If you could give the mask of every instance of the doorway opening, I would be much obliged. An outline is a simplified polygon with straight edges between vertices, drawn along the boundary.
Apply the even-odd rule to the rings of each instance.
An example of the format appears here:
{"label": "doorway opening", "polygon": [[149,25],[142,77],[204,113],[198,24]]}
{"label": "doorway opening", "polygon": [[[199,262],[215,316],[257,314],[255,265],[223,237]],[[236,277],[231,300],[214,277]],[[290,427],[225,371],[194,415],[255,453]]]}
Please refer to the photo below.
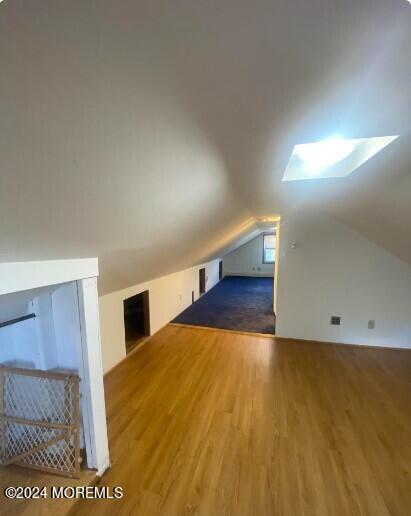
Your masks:
{"label": "doorway opening", "polygon": [[149,293],[150,291],[147,290],[124,300],[124,319],[125,329],[126,353],[128,353],[134,349],[141,341],[150,335]]}
{"label": "doorway opening", "polygon": [[200,296],[205,293],[206,289],[206,270],[205,268],[201,268],[200,270],[199,268],[199,292]]}
{"label": "doorway opening", "polygon": [[279,249],[280,227],[279,220],[274,223],[270,221],[263,226],[258,234],[228,253],[215,264],[215,272],[217,276],[217,264],[219,282],[206,292],[204,282],[206,278],[204,269],[199,270],[200,280],[200,297],[173,320],[174,323],[181,324],[271,335],[276,335],[277,291],[279,264]]}

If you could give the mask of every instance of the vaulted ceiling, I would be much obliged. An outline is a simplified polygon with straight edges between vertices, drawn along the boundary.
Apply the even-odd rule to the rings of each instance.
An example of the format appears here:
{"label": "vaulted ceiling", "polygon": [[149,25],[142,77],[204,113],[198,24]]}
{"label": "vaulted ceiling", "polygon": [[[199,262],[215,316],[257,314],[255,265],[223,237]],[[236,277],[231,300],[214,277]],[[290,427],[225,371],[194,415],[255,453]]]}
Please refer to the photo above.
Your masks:
{"label": "vaulted ceiling", "polygon": [[[0,256],[1,261],[99,256],[101,271],[100,291],[104,293],[195,264],[231,248],[234,241],[255,230],[255,217],[323,210],[411,264],[411,5],[405,0],[236,0],[217,1],[97,0],[6,0],[0,4]],[[397,140],[347,178],[285,183],[280,181],[294,144],[318,140],[336,133],[351,138],[400,134]]]}

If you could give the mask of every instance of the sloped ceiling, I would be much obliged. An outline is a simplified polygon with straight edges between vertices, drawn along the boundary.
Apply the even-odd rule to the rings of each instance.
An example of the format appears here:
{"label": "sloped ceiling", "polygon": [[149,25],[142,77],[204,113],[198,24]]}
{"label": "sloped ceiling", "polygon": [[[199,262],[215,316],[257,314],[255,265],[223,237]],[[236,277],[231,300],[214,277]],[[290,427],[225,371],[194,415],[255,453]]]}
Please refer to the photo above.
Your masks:
{"label": "sloped ceiling", "polygon": [[[255,218],[260,216],[324,210],[411,264],[411,97],[411,5],[404,0],[223,1],[91,0],[5,0],[0,7],[0,261],[98,256],[101,262],[100,293],[105,293],[193,265],[225,251],[255,229]],[[280,181],[294,144],[318,140],[336,132],[350,138],[401,134],[398,139],[348,178],[285,184]]]}

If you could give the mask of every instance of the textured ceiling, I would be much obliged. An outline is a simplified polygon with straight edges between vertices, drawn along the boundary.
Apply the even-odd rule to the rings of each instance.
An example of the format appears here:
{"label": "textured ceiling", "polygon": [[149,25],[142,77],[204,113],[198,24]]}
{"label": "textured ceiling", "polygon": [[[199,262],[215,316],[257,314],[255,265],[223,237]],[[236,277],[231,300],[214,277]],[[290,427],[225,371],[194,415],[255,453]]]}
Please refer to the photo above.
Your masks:
{"label": "textured ceiling", "polygon": [[[411,264],[411,6],[404,0],[221,1],[91,0],[5,0],[0,8],[0,261],[99,256],[101,272],[100,291],[104,293],[189,266],[230,249],[236,239],[255,230],[255,217],[267,215],[324,210]],[[294,144],[319,140],[337,132],[349,138],[401,134],[397,140],[347,178],[293,183],[280,182]]]}

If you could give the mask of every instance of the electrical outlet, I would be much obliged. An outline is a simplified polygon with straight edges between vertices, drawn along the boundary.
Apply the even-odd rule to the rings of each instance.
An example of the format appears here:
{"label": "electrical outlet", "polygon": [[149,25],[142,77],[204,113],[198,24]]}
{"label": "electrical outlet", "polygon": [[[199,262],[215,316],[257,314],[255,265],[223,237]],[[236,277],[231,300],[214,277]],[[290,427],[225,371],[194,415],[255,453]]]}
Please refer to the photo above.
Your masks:
{"label": "electrical outlet", "polygon": [[252,270],[255,271],[255,267],[253,265]]}
{"label": "electrical outlet", "polygon": [[340,325],[341,323],[341,317],[339,316],[331,316],[330,324],[333,325]]}
{"label": "electrical outlet", "polygon": [[257,270],[260,271],[261,271],[261,267],[257,267]]}
{"label": "electrical outlet", "polygon": [[372,330],[375,329],[375,320],[369,320],[368,323],[368,329]]}

